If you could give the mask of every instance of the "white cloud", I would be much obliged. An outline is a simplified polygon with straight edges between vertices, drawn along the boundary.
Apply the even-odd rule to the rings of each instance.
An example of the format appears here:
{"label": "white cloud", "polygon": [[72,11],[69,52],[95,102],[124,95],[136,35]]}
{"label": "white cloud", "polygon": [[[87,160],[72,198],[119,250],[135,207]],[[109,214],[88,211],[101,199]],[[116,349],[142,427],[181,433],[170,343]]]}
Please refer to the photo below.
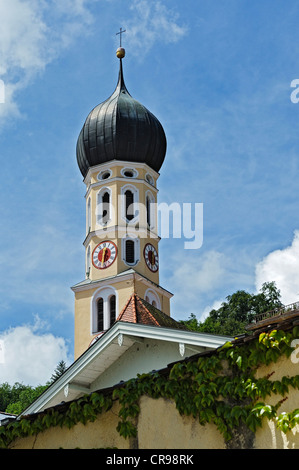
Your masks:
{"label": "white cloud", "polygon": [[14,71],[17,69],[28,70],[39,69],[43,67],[49,56],[49,51],[46,47],[45,41],[47,34],[47,27],[41,17],[41,12],[42,2],[30,1],[10,0],[9,2],[2,0],[0,4],[1,31],[0,35],[1,39],[0,43],[1,59],[1,73],[6,73]]}
{"label": "white cloud", "polygon": [[275,281],[277,286],[281,292],[281,299],[284,304],[289,304],[298,300],[299,298],[299,230],[295,231],[293,241],[291,245],[283,249],[273,251],[257,264],[256,269],[256,287],[258,291],[264,282],[268,282]]}
{"label": "white cloud", "polygon": [[203,322],[209,315],[212,310],[218,310],[222,305],[225,300],[223,299],[221,300],[216,300],[210,305],[206,306],[202,313],[200,317],[200,321]]}
{"label": "white cloud", "polygon": [[56,368],[58,363],[63,359],[68,366],[70,362],[68,357],[67,346],[65,340],[52,334],[43,331],[48,327],[36,317],[33,325],[28,324],[16,327],[0,333],[0,340],[3,347],[0,364],[0,383],[7,382],[11,384],[18,382],[33,386],[41,385],[45,385]]}
{"label": "white cloud", "polygon": [[59,56],[64,49],[69,46],[78,35],[87,32],[86,26],[92,22],[92,18],[86,8],[87,4],[95,0],[75,0],[71,2],[64,0],[63,2],[55,0],[0,0],[0,76],[5,84],[5,103],[0,105],[0,118],[6,118],[10,116],[18,116],[19,112],[16,100],[16,93],[26,87],[37,74],[42,72],[45,68],[54,58]]}
{"label": "white cloud", "polygon": [[175,259],[170,260],[173,267],[173,275],[169,281],[175,295],[172,302],[178,319],[182,319],[182,316],[190,315],[191,312],[195,313],[200,321],[204,321],[212,309],[218,309],[226,300],[226,296],[238,290],[244,289],[251,293],[251,286],[255,284],[256,292],[259,292],[264,282],[270,282],[275,281],[277,287],[280,291],[282,302],[287,305],[299,300],[299,230],[296,230],[291,245],[284,248],[273,251],[256,264],[255,269],[246,253],[237,253],[235,257],[213,250],[203,253],[191,253],[176,267]]}
{"label": "white cloud", "polygon": [[138,0],[134,0],[130,8],[134,15],[133,18],[127,21],[126,27],[130,33],[126,39],[126,43],[132,48],[132,52],[139,56],[142,51],[142,55],[147,53],[158,40],[166,43],[174,43],[181,39],[186,34],[187,30],[186,26],[180,25],[178,23],[178,15],[173,11],[168,9],[159,1]]}

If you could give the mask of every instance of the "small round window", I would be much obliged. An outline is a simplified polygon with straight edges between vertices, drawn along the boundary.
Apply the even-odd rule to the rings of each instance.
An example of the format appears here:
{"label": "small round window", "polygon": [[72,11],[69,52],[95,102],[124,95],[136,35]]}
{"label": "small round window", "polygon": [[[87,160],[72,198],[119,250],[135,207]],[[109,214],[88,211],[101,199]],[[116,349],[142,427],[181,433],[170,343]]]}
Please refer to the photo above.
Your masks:
{"label": "small round window", "polygon": [[98,180],[104,180],[108,179],[111,175],[112,174],[111,170],[105,170],[101,172],[98,175]]}
{"label": "small round window", "polygon": [[138,176],[138,172],[134,169],[130,168],[125,168],[121,170],[122,177],[123,176],[127,178],[136,178]]}

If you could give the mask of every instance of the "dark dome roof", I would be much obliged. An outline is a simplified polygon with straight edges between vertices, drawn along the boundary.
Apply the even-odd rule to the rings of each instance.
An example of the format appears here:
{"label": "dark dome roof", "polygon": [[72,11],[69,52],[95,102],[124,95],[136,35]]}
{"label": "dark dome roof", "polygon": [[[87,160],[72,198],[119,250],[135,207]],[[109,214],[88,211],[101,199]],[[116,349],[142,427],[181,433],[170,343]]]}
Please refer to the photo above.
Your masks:
{"label": "dark dome roof", "polygon": [[94,108],[89,114],[84,124],[77,141],[77,161],[81,172],[85,178],[89,168],[93,166],[114,160],[126,161],[140,163],[145,163],[158,172],[164,160],[166,151],[166,137],[162,126],[156,117],[130,95],[125,85],[123,77],[122,61],[120,58],[120,67],[118,83],[114,92],[108,99]]}

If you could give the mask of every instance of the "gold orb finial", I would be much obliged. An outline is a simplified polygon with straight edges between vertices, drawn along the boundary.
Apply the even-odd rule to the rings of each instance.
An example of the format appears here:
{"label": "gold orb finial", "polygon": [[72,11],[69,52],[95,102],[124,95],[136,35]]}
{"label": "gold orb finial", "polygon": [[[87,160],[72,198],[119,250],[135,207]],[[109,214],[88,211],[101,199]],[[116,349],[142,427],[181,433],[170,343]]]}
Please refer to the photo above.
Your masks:
{"label": "gold orb finial", "polygon": [[120,27],[120,31],[115,34],[120,36],[120,47],[117,49],[116,54],[119,59],[121,59],[125,57],[125,50],[122,46],[122,34],[126,32],[126,30],[124,30],[121,28]]}
{"label": "gold orb finial", "polygon": [[120,59],[124,58],[125,56],[125,49],[121,47],[119,47],[116,52],[117,57]]}

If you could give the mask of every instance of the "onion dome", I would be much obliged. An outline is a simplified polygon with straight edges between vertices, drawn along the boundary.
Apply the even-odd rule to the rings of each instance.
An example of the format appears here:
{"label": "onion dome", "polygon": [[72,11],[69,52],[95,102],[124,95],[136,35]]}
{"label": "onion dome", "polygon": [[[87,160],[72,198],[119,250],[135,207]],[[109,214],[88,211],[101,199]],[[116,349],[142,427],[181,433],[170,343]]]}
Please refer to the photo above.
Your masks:
{"label": "onion dome", "polygon": [[89,114],[78,137],[76,153],[78,165],[81,173],[85,177],[90,167],[115,160],[137,163],[145,163],[154,170],[158,172],[163,164],[166,152],[166,137],[162,126],[158,119],[144,106],[134,99],[126,88],[123,76],[122,58],[124,57],[124,48],[117,49],[117,55],[120,60],[120,66],[118,82],[114,93],[105,101],[94,108]]}

